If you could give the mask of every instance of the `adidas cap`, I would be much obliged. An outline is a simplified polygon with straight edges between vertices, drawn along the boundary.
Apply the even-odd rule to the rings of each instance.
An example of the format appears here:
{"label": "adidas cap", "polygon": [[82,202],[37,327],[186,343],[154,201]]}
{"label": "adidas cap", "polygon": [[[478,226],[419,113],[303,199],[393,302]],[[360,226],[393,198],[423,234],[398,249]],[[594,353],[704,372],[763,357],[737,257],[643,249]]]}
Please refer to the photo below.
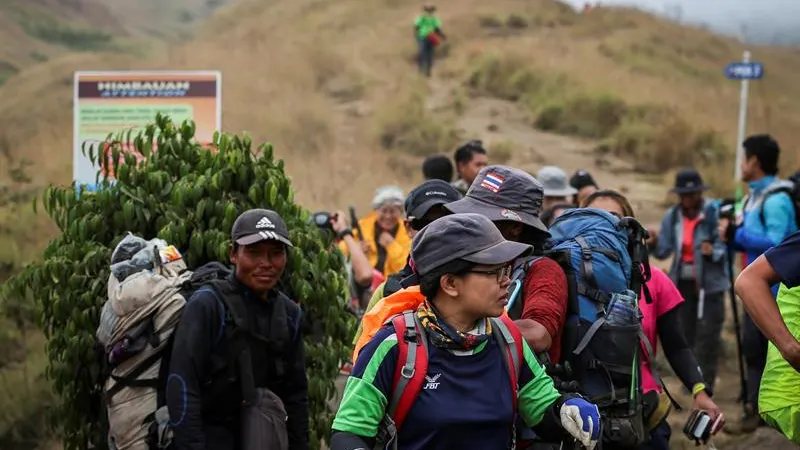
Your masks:
{"label": "adidas cap", "polygon": [[231,241],[239,245],[250,245],[267,240],[276,240],[289,246],[293,246],[290,240],[287,227],[284,221],[279,214],[274,211],[265,209],[251,209],[241,214],[234,223],[231,232]]}

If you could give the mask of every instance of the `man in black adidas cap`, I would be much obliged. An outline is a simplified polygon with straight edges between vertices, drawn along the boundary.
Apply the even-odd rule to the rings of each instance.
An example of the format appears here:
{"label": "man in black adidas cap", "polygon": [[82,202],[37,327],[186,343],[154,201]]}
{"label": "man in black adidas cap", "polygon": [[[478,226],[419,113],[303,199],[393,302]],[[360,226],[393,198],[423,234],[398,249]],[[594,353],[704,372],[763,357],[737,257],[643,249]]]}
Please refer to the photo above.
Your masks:
{"label": "man in black adidas cap", "polygon": [[[405,227],[411,239],[424,227],[437,219],[449,214],[444,205],[458,200],[462,197],[460,192],[450,183],[436,179],[424,182],[412,190],[405,199],[404,208],[406,212]],[[372,296],[367,306],[366,311],[370,310],[382,299],[408,286],[407,282],[413,273],[410,263],[410,255],[406,266],[398,272],[390,275],[385,282],[378,286]],[[354,339],[354,345],[361,333],[361,323]]]}
{"label": "man in black adidas cap", "polygon": [[[243,448],[286,448],[277,443],[288,441],[289,450],[305,450],[309,447],[307,382],[302,339],[300,330],[301,312],[299,306],[276,288],[287,264],[288,248],[292,246],[285,221],[273,210],[252,209],[240,215],[232,226],[230,258],[235,270],[227,277],[208,281],[196,290],[188,300],[176,331],[167,384],[167,403],[174,430],[174,449],[179,450],[237,450]],[[244,402],[254,402],[268,391],[272,393],[268,408],[256,408],[262,413],[279,412],[262,436],[271,436],[265,441],[242,443],[241,430]]]}

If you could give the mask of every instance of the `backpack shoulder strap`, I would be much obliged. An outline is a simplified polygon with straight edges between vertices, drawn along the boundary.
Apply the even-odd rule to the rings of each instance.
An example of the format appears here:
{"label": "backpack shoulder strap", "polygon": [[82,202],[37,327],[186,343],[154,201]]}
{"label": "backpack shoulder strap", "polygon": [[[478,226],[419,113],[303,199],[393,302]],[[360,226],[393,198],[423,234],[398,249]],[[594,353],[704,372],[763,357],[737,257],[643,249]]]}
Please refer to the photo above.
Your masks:
{"label": "backpack shoulder strap", "polygon": [[386,412],[393,420],[398,431],[422,389],[427,372],[428,362],[428,348],[427,337],[414,311],[408,311],[394,317],[392,322],[397,338],[399,352],[395,372],[391,399]]}
{"label": "backpack shoulder strap", "polygon": [[788,186],[780,186],[770,190],[769,187],[760,200],[759,209],[759,218],[762,226],[766,227],[765,208],[766,203],[767,199],[774,195],[782,193],[786,194],[792,201],[793,205],[797,204],[793,198],[793,188]]}
{"label": "backpack shoulder strap", "polygon": [[519,389],[519,378],[521,369],[524,359],[522,336],[518,328],[508,316],[503,315],[498,318],[492,318],[491,321],[495,338],[503,353],[508,368],[513,394],[513,409],[516,415],[517,403],[517,396]]}

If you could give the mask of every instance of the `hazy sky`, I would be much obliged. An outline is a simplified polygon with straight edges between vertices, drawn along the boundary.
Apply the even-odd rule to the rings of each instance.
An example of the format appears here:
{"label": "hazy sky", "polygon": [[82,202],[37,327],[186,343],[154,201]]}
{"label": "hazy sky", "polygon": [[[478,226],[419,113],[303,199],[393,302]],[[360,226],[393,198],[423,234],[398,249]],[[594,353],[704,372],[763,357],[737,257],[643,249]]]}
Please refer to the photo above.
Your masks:
{"label": "hazy sky", "polygon": [[[800,0],[599,0],[603,4],[622,4],[635,5],[658,12],[663,13],[671,6],[679,5],[682,9],[683,21],[700,21],[708,24],[715,28],[737,33],[739,29],[739,24],[745,22],[778,28],[796,27],[800,29]],[[585,1],[577,0],[568,0],[568,2],[577,5],[582,5]]]}

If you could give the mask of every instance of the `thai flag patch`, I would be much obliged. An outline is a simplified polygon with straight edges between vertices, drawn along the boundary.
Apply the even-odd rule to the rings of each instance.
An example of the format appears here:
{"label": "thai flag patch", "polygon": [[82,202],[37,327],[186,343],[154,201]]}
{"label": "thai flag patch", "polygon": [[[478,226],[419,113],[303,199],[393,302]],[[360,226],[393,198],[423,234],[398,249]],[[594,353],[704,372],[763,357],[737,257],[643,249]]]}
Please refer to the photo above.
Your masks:
{"label": "thai flag patch", "polygon": [[504,178],[492,172],[487,174],[482,181],[480,186],[493,192],[496,193],[499,191],[504,181]]}

